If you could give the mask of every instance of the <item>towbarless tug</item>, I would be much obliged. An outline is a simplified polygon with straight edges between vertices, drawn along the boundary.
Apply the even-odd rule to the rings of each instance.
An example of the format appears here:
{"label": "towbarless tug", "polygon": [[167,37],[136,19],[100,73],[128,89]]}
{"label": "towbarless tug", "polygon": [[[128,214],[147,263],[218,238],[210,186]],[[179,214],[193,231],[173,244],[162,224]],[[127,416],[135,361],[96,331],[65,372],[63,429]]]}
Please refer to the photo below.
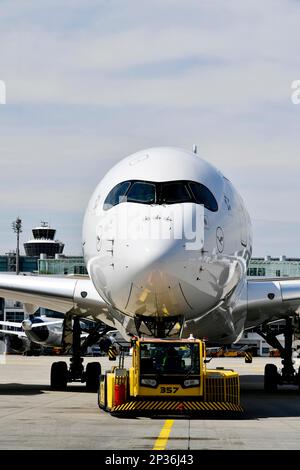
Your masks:
{"label": "towbarless tug", "polygon": [[183,340],[138,339],[132,340],[132,365],[129,370],[124,367],[124,360],[120,362],[119,367],[114,367],[101,376],[98,394],[98,403],[100,408],[116,415],[131,414],[139,415],[154,414],[194,414],[198,412],[243,411],[240,402],[240,388],[239,377],[236,372],[222,368],[207,369],[206,362],[205,342],[198,339],[191,338]]}

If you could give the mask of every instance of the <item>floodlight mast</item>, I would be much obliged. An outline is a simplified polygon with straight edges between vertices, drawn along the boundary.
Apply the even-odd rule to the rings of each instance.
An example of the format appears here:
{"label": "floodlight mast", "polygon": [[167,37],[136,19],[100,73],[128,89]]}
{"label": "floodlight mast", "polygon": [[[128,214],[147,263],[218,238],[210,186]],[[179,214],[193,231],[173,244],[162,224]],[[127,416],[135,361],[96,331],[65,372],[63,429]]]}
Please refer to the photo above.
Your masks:
{"label": "floodlight mast", "polygon": [[16,274],[18,275],[20,270],[19,267],[20,249],[19,250],[20,238],[20,233],[22,233],[22,221],[18,216],[14,222],[13,220],[12,227],[14,232],[16,233],[17,237],[16,259]]}

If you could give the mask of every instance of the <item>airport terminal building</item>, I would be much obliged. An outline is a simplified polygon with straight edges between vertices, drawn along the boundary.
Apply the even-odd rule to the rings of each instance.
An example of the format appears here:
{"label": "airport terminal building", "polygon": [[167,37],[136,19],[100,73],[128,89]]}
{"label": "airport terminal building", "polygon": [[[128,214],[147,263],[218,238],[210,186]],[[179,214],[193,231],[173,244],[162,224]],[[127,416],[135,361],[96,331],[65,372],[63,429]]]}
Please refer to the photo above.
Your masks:
{"label": "airport terminal building", "polygon": [[[249,277],[266,277],[270,278],[283,277],[300,277],[300,258],[291,258],[284,255],[277,257],[268,256],[263,257],[259,257],[251,259],[247,273]],[[269,355],[271,347],[256,333],[252,331],[246,331],[239,342],[242,345],[246,344],[255,347],[259,356]],[[283,322],[277,322],[272,325],[272,330],[282,331],[283,326]],[[283,336],[279,335],[278,339],[283,342]]]}
{"label": "airport terminal building", "polygon": [[300,277],[300,258],[289,258],[283,255],[278,258],[269,256],[262,258],[252,258],[248,270],[248,276],[280,277]]}
{"label": "airport terminal building", "polygon": [[[55,238],[56,230],[50,226],[47,222],[42,221],[39,226],[32,228],[32,237],[24,243],[24,248],[25,254],[19,255],[19,267],[20,275],[72,275],[87,274],[82,257],[68,257],[63,254],[64,244]],[[24,311],[22,303],[16,301],[0,299],[0,320],[18,322],[24,320]],[[16,251],[11,251],[0,256],[0,272],[5,273],[14,274],[17,269],[17,258]],[[45,310],[41,309],[40,313],[44,314]]]}

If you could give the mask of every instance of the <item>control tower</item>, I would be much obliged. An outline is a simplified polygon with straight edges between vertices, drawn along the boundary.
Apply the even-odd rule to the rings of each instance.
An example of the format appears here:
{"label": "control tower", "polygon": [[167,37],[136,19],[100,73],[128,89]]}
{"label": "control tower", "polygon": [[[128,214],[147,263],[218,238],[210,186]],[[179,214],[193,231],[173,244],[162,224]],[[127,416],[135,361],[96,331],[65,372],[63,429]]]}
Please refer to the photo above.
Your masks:
{"label": "control tower", "polygon": [[36,227],[32,229],[33,239],[30,240],[24,243],[24,247],[26,256],[40,257],[41,254],[45,254],[47,258],[54,258],[58,254],[63,254],[64,244],[58,240],[55,239],[56,230],[50,227],[47,222],[42,221],[40,226]]}

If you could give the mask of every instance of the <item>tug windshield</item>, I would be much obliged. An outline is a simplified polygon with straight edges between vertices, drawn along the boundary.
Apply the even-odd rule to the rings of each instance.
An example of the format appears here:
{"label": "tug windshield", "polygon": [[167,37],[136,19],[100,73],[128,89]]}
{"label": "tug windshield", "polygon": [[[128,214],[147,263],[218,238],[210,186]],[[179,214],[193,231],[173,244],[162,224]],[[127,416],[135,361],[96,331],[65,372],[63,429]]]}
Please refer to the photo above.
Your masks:
{"label": "tug windshield", "polygon": [[141,375],[150,374],[164,374],[162,375],[177,374],[184,375],[188,374],[199,375],[200,373],[199,344],[197,343],[172,343],[168,342],[164,343],[154,343],[148,342],[141,345],[140,367]]}

